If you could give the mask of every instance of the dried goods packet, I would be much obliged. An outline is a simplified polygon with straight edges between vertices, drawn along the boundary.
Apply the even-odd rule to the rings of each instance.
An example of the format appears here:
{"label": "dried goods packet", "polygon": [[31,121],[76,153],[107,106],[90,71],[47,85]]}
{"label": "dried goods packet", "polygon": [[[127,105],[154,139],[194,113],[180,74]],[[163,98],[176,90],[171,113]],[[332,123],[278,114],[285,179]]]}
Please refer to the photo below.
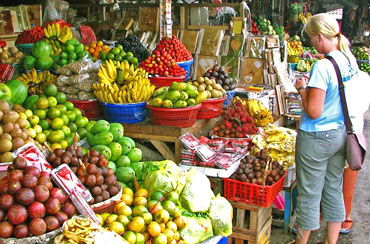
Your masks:
{"label": "dried goods packet", "polygon": [[209,161],[213,159],[217,154],[217,153],[210,148],[207,144],[203,144],[195,148],[196,153],[199,158],[203,161]]}
{"label": "dried goods packet", "polygon": [[79,83],[78,85],[77,83],[77,89],[79,89],[81,91],[85,92],[89,92],[93,91],[92,84],[94,83],[89,81],[91,80],[87,80],[87,81]]}
{"label": "dried goods packet", "polygon": [[78,62],[75,62],[68,65],[68,68],[75,74],[81,74],[86,73],[93,69],[93,65],[91,61],[82,61]]}
{"label": "dried goods packet", "polygon": [[198,139],[193,135],[189,133],[187,133],[183,135],[179,137],[179,138],[185,147],[189,149],[193,149],[194,150],[198,145],[199,147],[200,143]]}
{"label": "dried goods packet", "polygon": [[61,75],[59,76],[58,76],[56,81],[56,85],[62,87],[67,85],[71,82],[69,80],[69,76]]}
{"label": "dried goods packet", "polygon": [[63,92],[67,94],[74,95],[78,95],[79,90],[75,87],[73,86],[66,86],[68,87],[64,87],[60,90]]}
{"label": "dried goods packet", "polygon": [[78,92],[78,99],[81,100],[88,100],[95,99],[95,97],[94,93],[91,92],[87,92],[82,91]]}
{"label": "dried goods packet", "polygon": [[85,74],[81,74],[69,76],[69,80],[71,82],[67,85],[74,85],[82,83],[88,80],[89,78],[89,74],[87,73],[83,73]]}
{"label": "dried goods packet", "polygon": [[74,101],[78,100],[78,95],[76,95],[66,94],[67,99],[70,100]]}
{"label": "dried goods packet", "polygon": [[68,76],[72,75],[73,73],[69,68],[68,66],[63,66],[65,67],[58,68],[56,71],[57,74]]}

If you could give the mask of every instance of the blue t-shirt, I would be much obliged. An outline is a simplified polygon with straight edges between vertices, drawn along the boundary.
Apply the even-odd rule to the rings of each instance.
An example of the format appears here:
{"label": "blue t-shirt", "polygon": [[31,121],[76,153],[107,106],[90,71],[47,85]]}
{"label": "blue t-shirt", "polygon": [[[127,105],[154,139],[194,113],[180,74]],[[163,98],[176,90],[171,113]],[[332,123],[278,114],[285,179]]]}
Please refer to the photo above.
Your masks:
{"label": "blue t-shirt", "polygon": [[[344,126],[344,118],[340,101],[337,76],[333,64],[327,59],[323,59],[316,62],[313,66],[308,84],[308,87],[318,88],[326,91],[323,112],[318,118],[314,119],[310,117],[303,111],[300,123],[300,129],[307,132],[327,131],[328,130],[337,129]],[[340,69],[342,75],[342,79],[344,84],[358,73],[358,67],[355,61],[350,62],[348,58],[340,51],[331,51],[328,55],[334,58]]]}

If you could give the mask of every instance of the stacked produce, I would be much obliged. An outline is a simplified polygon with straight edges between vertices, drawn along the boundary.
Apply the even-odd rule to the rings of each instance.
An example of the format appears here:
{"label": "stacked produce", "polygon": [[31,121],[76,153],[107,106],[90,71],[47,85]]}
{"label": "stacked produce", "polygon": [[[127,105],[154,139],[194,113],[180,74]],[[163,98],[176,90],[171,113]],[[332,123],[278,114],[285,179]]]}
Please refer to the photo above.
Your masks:
{"label": "stacked produce", "polygon": [[117,43],[121,45],[126,53],[130,52],[134,55],[133,56],[137,58],[139,62],[141,62],[148,58],[148,57],[150,54],[148,50],[144,47],[137,36],[133,35],[128,35],[127,37],[122,40],[119,40]]}
{"label": "stacked produce", "polygon": [[215,80],[207,77],[203,77],[199,76],[196,81],[190,82],[192,81],[186,82],[188,83],[196,87],[197,87],[198,92],[201,92],[206,91],[208,95],[207,98],[207,99],[214,98],[218,98],[226,96],[226,92],[225,91],[222,87],[221,84],[217,84]]}
{"label": "stacked produce", "polygon": [[30,95],[38,95],[42,93],[42,91],[46,85],[51,84],[55,84],[57,77],[48,71],[37,72],[34,68],[30,71],[25,73],[22,73],[20,77],[16,78],[20,81],[27,87],[29,96]]}
{"label": "stacked produce", "polygon": [[51,46],[51,54],[59,55],[61,53],[62,49],[62,43],[67,43],[65,42],[73,38],[73,35],[71,29],[66,25],[62,26],[58,23],[57,22],[52,24],[47,25],[44,29],[45,39]]}
{"label": "stacked produce", "polygon": [[267,35],[276,35],[276,33],[272,25],[271,24],[270,20],[265,19],[261,16],[259,16],[254,18],[254,21],[256,24],[260,34]]}
{"label": "stacked produce", "polygon": [[174,58],[175,62],[179,62],[188,61],[192,59],[192,55],[176,36],[171,36],[173,37],[163,37],[156,47],[155,51],[163,52],[167,52],[170,56]]}
{"label": "stacked produce", "polygon": [[[76,39],[73,38],[68,40],[63,44],[61,44],[61,49],[60,53],[58,50],[58,54],[53,56],[55,64],[54,63],[53,69],[55,70],[66,65],[77,61],[81,61],[83,58],[88,56],[88,52],[84,50],[84,45],[76,40]],[[48,41],[48,39],[45,40]]]}
{"label": "stacked produce", "polygon": [[41,27],[37,26],[35,26],[30,30],[24,30],[23,32],[19,34],[15,43],[17,44],[15,45],[24,44],[35,43],[42,40],[44,36],[44,31]]}
{"label": "stacked produce", "polygon": [[177,77],[186,75],[186,71],[177,64],[175,60],[174,56],[173,56],[165,50],[160,51],[156,50],[155,50],[152,55],[148,57],[145,61],[142,61],[138,68],[142,68],[151,74],[163,76],[175,76]]}
{"label": "stacked produce", "polygon": [[7,238],[11,237],[20,238],[25,238],[31,236],[38,236],[57,229],[66,221],[76,213],[76,208],[69,200],[62,190],[54,186],[48,173],[42,172],[37,168],[33,166],[27,166],[27,161],[22,157],[18,157],[13,160],[12,164],[8,169],[7,176],[1,180],[0,187],[0,213],[1,218],[0,227],[0,238]]}
{"label": "stacked produce", "polygon": [[19,51],[17,47],[9,47],[3,46],[5,47],[0,47],[0,54],[1,60],[0,58],[0,63],[15,64],[16,64],[20,63],[24,55],[23,52]]}
{"label": "stacked produce", "polygon": [[287,44],[288,56],[288,62],[293,63],[298,63],[299,61],[299,57],[297,57],[303,53],[303,48],[302,43],[300,40],[299,36],[295,35],[294,35]]}
{"label": "stacked produce", "polygon": [[278,163],[276,159],[274,160],[268,155],[265,149],[263,149],[257,153],[253,156],[249,155],[242,159],[240,164],[238,168],[235,173],[230,178],[233,179],[248,183],[256,184],[261,185],[272,185],[280,180],[281,177],[285,174],[284,167]]}
{"label": "stacked produce", "polygon": [[253,121],[253,117],[252,119],[243,105],[241,101],[235,101],[224,111],[223,118],[223,122],[217,122],[213,129],[210,133],[210,135],[215,135],[220,137],[237,138],[244,138],[248,136],[248,135],[252,135],[257,134],[258,130]]}
{"label": "stacked produce", "polygon": [[90,45],[85,45],[85,51],[88,51],[92,56],[94,61],[95,61],[100,58],[98,57],[104,53],[106,54],[109,52],[110,48],[101,41],[96,42],[94,41],[89,44]]}
{"label": "stacked produce", "polygon": [[36,43],[35,43],[32,49],[32,55],[25,56],[22,60],[22,68],[25,70],[31,70],[35,68],[35,69],[40,70],[48,70],[52,68],[54,63],[54,59],[50,56],[52,50],[50,45],[45,41],[40,41]]}
{"label": "stacked produce", "polygon": [[245,106],[249,115],[253,118],[254,122],[254,124],[258,127],[264,127],[271,123],[274,121],[270,112],[269,109],[262,105],[261,101],[254,99],[244,99],[237,96],[233,99],[240,102]]}
{"label": "stacked produce", "polygon": [[37,139],[35,140],[42,144],[46,142],[50,145],[52,149],[60,148],[64,149],[73,144],[74,135],[77,131],[79,136],[82,140],[88,132],[86,128],[89,122],[87,118],[82,116],[82,114],[80,110],[74,107],[73,103],[66,101],[66,96],[63,92],[58,92],[57,87],[53,83],[45,86],[42,95],[29,96],[23,105],[28,108],[25,112],[27,118],[32,127],[29,129],[31,132],[31,137]]}
{"label": "stacked produce", "polygon": [[92,85],[98,81],[97,69],[94,68],[92,61],[87,61],[77,61],[60,68],[56,71],[59,75],[56,81],[56,83],[58,90],[65,93],[68,100],[76,101],[77,100],[85,100],[96,99],[92,87]]}
{"label": "stacked produce", "polygon": [[108,53],[102,52],[101,54],[100,52],[99,58],[104,62],[107,60],[113,60],[121,62],[126,61],[131,65],[134,65],[134,68],[137,68],[138,64],[138,59],[135,57],[134,56],[132,52],[128,52],[126,53],[123,49],[122,45],[118,44],[117,43],[116,47],[110,49]]}
{"label": "stacked produce", "polygon": [[64,152],[59,148],[48,154],[47,161],[55,168],[63,164],[67,164],[80,180],[83,185],[90,191],[94,198],[89,204],[99,203],[108,199],[118,194],[122,186],[117,181],[117,179],[112,169],[107,167],[108,165],[108,161],[104,154],[101,154],[97,151],[93,149],[88,153],[84,155],[81,147],[68,146]]}
{"label": "stacked produce", "polygon": [[363,60],[369,60],[369,48],[365,47],[355,47],[353,50],[353,54],[355,55],[356,59]]}
{"label": "stacked produce", "polygon": [[259,152],[264,149],[267,150],[267,154],[274,160],[276,160],[285,167],[288,167],[294,164],[295,160],[294,158],[295,154],[295,149],[296,131],[286,128],[282,127],[278,127],[271,125],[264,127],[264,133],[252,136],[252,141],[256,147],[253,148],[254,152]]}
{"label": "stacked produce", "polygon": [[149,104],[149,105],[154,107],[175,108],[184,108],[188,106],[192,106],[200,103],[209,97],[209,92],[205,91],[198,92],[197,87],[188,83],[183,83],[173,82],[170,87],[166,86],[158,89],[153,93],[153,97]]}
{"label": "stacked produce", "polygon": [[101,65],[98,73],[99,81],[97,84],[93,84],[94,94],[101,102],[110,103],[117,103],[121,104],[130,103],[138,103],[148,101],[154,92],[155,86],[150,84],[148,77],[148,73],[142,68],[137,68],[135,69],[133,64],[130,65],[128,61],[124,60],[123,62],[108,60],[102,65]]}
{"label": "stacked produce", "polygon": [[368,73],[370,76],[370,67],[369,63],[361,63],[359,68],[363,71]]}
{"label": "stacked produce", "polygon": [[234,84],[233,85],[233,80],[230,76],[229,78],[227,71],[222,67],[216,64],[212,69],[207,70],[207,71],[203,76],[204,78],[208,78],[212,80],[215,80],[217,84],[221,85],[224,90],[226,91],[233,90],[236,88]]}

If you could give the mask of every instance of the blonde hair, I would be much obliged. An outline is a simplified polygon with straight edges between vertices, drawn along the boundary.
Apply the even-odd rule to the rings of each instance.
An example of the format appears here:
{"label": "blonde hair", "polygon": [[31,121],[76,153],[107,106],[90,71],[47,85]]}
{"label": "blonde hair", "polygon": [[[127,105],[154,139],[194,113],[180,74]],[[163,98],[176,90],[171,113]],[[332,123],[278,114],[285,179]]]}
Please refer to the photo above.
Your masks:
{"label": "blonde hair", "polygon": [[339,31],[339,25],[335,18],[325,13],[321,13],[313,16],[308,19],[307,23],[304,28],[305,32],[310,35],[315,35],[320,33],[321,34],[328,38],[338,38],[338,44],[339,50],[343,52],[350,60],[354,60],[355,58],[352,53],[350,49],[350,44],[348,39],[343,35]]}

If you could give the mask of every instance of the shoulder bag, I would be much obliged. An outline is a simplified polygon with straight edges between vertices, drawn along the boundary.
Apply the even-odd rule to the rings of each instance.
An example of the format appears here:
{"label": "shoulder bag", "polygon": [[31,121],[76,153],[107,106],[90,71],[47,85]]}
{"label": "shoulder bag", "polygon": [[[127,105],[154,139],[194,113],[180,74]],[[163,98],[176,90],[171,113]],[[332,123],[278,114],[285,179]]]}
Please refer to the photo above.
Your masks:
{"label": "shoulder bag", "polygon": [[326,58],[332,63],[335,69],[339,85],[339,90],[342,108],[345,119],[345,123],[347,136],[346,140],[345,149],[345,155],[348,162],[350,168],[356,171],[360,170],[364,161],[366,152],[366,140],[364,135],[362,131],[360,132],[354,132],[352,127],[352,123],[349,116],[347,104],[344,90],[344,86],[339,68],[335,60],[332,57],[328,56]]}

